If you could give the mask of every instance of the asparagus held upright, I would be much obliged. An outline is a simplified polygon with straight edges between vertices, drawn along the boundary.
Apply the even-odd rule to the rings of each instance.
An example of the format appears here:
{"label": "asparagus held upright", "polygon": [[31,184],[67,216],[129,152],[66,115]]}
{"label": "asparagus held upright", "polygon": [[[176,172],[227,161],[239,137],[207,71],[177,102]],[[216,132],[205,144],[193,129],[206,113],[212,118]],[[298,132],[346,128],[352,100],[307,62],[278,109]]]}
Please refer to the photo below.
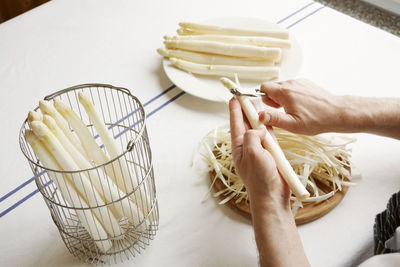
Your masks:
{"label": "asparagus held upright", "polygon": [[[288,161],[285,157],[280,147],[267,130],[264,138],[262,142],[264,148],[268,150],[276,161],[277,167],[281,174],[284,179],[291,189],[292,191],[299,200],[303,200],[309,197],[310,195],[299,179]],[[250,124],[253,129],[266,129],[265,125],[259,121],[258,113],[248,97],[244,96],[235,96],[239,101],[246,116]],[[227,78],[221,78],[221,81],[226,88],[230,90],[234,89],[238,89],[236,84]]]}

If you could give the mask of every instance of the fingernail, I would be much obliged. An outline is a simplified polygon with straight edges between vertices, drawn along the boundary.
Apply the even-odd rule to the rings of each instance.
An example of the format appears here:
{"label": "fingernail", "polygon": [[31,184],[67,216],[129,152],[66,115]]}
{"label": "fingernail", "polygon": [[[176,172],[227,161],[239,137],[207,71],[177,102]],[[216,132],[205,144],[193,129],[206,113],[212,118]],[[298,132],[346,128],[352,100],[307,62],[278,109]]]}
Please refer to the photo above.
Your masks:
{"label": "fingernail", "polygon": [[265,123],[268,123],[270,120],[270,115],[267,113],[263,113],[262,121]]}

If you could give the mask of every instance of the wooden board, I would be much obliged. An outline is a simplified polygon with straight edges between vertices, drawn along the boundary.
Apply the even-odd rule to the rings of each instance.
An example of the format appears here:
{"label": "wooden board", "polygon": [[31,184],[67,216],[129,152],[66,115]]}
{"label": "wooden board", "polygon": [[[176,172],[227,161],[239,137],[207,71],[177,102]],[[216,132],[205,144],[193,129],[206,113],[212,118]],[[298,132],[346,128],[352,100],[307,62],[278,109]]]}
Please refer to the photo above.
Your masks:
{"label": "wooden board", "polygon": [[[315,220],[323,216],[335,208],[343,199],[346,193],[347,193],[348,187],[343,187],[343,191],[338,191],[330,198],[321,202],[317,203],[303,203],[304,207],[299,209],[295,217],[295,221],[297,225],[304,224]],[[243,200],[239,203],[235,203],[236,199],[235,197],[229,201],[225,204],[234,209],[243,215],[251,219],[250,205],[248,200]],[[215,191],[218,192],[226,188],[220,179],[217,179],[213,186]],[[215,175],[215,171],[211,171],[209,177],[210,175],[211,182],[213,182]],[[221,200],[225,198],[225,196],[220,196]],[[317,186],[323,187],[323,185],[319,185]]]}

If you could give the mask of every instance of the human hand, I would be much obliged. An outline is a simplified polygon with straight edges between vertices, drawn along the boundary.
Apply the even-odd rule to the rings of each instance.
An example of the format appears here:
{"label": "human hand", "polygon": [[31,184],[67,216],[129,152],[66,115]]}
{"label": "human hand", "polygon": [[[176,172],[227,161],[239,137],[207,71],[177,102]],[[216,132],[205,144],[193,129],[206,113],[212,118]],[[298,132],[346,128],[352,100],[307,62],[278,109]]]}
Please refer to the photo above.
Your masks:
{"label": "human hand", "polygon": [[238,174],[242,179],[249,196],[251,206],[269,203],[284,209],[289,209],[289,204],[290,190],[288,186],[281,177],[278,171],[274,160],[269,152],[261,144],[267,130],[252,130],[247,120],[244,116],[239,101],[234,98],[229,102],[231,135],[232,145],[232,152],[235,168]]}
{"label": "human hand", "polygon": [[279,173],[274,160],[269,152],[263,148],[261,143],[266,133],[266,129],[260,130],[251,130],[248,121],[243,115],[242,109],[238,100],[234,98],[229,102],[230,118],[230,123],[232,146],[232,153],[236,171],[243,181],[247,191],[249,198],[255,237],[259,253],[260,262],[260,266],[310,266],[304,251],[290,208],[290,189]]}
{"label": "human hand", "polygon": [[266,82],[261,85],[261,91],[267,94],[267,97],[263,97],[263,101],[268,105],[275,108],[284,107],[285,113],[275,109],[269,109],[259,113],[260,121],[266,125],[279,127],[296,133],[312,135],[324,132],[345,132],[348,130],[343,122],[344,112],[345,108],[343,104],[343,97],[334,95],[323,89],[310,81],[303,79],[291,80],[283,82]]}

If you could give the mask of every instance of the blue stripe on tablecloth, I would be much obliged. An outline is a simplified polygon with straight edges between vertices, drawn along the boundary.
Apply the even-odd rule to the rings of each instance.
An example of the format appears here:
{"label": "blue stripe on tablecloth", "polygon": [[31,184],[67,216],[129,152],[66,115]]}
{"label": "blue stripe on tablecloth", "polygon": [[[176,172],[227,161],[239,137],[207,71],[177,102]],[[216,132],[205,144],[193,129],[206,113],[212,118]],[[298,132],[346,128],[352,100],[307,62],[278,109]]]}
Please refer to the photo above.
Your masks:
{"label": "blue stripe on tablecloth", "polygon": [[277,24],[279,24],[285,21],[298,13],[310,6],[314,4],[316,2],[312,2],[303,7],[297,10],[286,17],[278,21]]}
{"label": "blue stripe on tablecloth", "polygon": [[304,17],[303,17],[295,22],[291,24],[288,27],[287,25],[287,29],[289,29],[305,19],[316,13],[325,7],[326,6],[321,6],[321,7],[315,10]]}

